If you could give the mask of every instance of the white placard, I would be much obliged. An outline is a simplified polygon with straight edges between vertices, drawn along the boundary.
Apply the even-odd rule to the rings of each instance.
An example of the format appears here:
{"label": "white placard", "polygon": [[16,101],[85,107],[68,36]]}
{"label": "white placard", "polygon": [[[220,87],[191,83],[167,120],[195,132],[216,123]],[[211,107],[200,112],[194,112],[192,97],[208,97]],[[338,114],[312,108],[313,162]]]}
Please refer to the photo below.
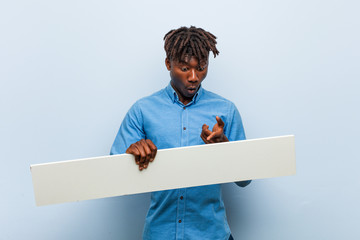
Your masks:
{"label": "white placard", "polygon": [[124,154],[41,164],[31,165],[31,169],[36,202],[37,206],[52,204],[125,195],[164,190],[247,180],[292,175],[296,173],[295,158],[295,150],[294,135],[238,141],[159,150],[154,161],[150,163],[148,169],[139,171],[132,155]]}

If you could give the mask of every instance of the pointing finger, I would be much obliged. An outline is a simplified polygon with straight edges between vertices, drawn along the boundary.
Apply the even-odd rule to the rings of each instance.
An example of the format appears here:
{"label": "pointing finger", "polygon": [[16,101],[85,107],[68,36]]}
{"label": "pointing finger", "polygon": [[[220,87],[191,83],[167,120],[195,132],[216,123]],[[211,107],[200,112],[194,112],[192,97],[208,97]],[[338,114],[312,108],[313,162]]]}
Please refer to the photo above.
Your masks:
{"label": "pointing finger", "polygon": [[224,123],[222,119],[218,116],[216,116],[217,124],[218,122],[219,127],[223,128],[225,124]]}

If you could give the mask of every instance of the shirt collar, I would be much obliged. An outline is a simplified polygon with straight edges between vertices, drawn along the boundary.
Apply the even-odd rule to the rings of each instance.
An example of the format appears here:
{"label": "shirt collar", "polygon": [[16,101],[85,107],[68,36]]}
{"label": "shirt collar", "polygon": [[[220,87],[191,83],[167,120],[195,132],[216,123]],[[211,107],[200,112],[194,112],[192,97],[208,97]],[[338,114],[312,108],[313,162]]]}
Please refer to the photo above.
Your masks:
{"label": "shirt collar", "polygon": [[[172,101],[173,103],[177,101],[180,102],[178,96],[176,92],[173,88],[170,82],[165,89],[165,90],[167,94]],[[201,85],[200,86],[198,90],[194,96],[192,100],[188,105],[193,104],[191,103],[195,104],[200,98],[203,93],[203,89]]]}

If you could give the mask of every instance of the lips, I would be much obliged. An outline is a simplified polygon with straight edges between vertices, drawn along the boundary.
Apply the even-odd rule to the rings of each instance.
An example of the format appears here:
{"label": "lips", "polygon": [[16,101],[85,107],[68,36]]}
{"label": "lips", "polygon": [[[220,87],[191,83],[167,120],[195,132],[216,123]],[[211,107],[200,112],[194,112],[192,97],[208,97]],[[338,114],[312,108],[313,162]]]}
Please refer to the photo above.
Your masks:
{"label": "lips", "polygon": [[187,88],[187,91],[190,93],[194,94],[197,90],[197,88],[195,87],[190,87],[192,88]]}
{"label": "lips", "polygon": [[198,87],[194,86],[190,86],[192,87],[187,87],[187,90],[192,91],[196,91]]}

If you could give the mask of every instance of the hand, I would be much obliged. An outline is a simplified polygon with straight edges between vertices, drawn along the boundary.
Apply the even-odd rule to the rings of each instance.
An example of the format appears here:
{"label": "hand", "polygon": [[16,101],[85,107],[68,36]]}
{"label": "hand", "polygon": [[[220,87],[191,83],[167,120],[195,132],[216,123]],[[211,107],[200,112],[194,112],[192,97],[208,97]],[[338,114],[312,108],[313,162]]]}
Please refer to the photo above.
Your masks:
{"label": "hand", "polygon": [[216,116],[217,123],[214,126],[211,132],[209,129],[209,126],[205,124],[202,127],[201,137],[203,141],[207,144],[212,143],[227,142],[229,141],[227,137],[224,134],[224,125],[225,125],[221,118],[218,116]]}
{"label": "hand", "polygon": [[127,153],[134,155],[136,164],[139,165],[139,170],[142,171],[142,170],[147,168],[149,164],[149,162],[152,162],[155,158],[157,152],[157,148],[154,144],[150,139],[141,139],[141,140],[130,145],[130,147],[126,150],[126,154]]}

